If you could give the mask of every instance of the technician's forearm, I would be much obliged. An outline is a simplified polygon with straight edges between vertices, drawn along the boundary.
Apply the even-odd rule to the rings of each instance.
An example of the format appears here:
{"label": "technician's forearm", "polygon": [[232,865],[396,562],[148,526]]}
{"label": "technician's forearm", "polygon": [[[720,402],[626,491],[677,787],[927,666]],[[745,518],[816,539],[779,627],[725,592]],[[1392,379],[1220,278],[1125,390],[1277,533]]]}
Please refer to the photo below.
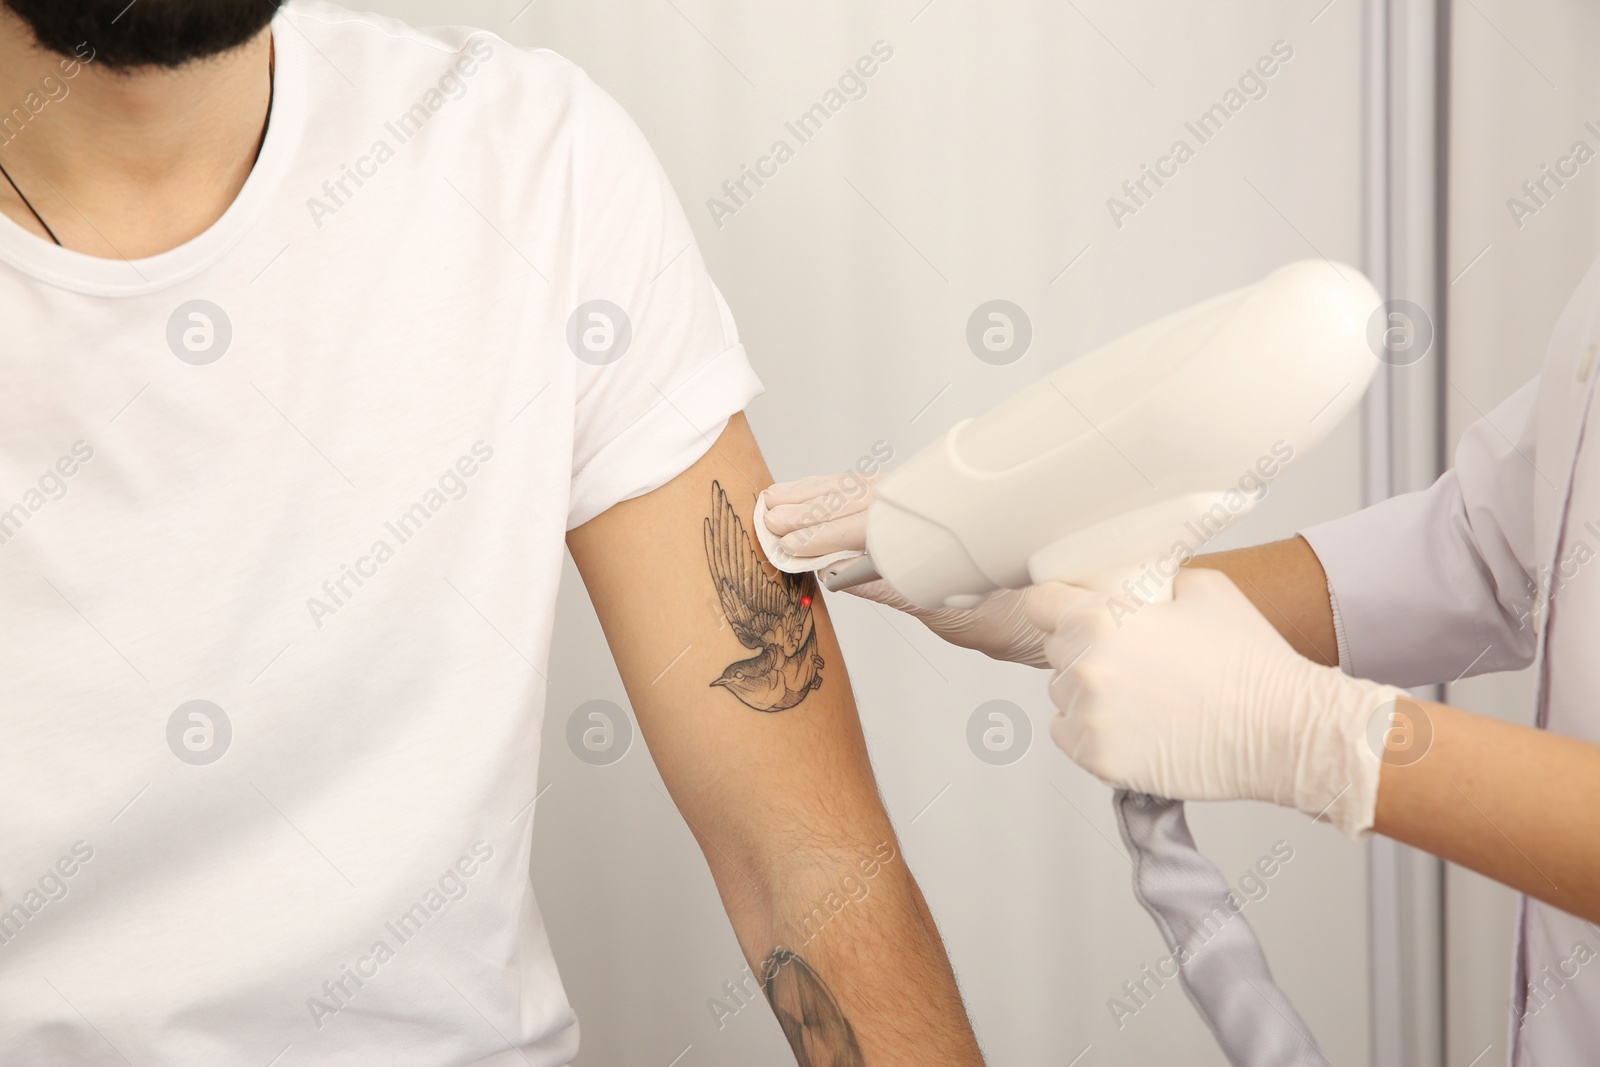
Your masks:
{"label": "technician's forearm", "polygon": [[1478,872],[1587,920],[1600,922],[1600,745],[1570,738],[1433,703],[1419,702],[1433,738],[1425,756],[1407,765],[1384,764],[1377,799],[1375,830]]}
{"label": "technician's forearm", "polygon": [[791,1044],[799,1067],[909,1067],[933,1063],[970,1067],[983,1063],[942,945],[916,885],[892,837],[871,848],[853,848],[800,860],[777,878],[770,905],[757,911],[750,899],[726,901],[755,980]]}
{"label": "technician's forearm", "polygon": [[[1379,784],[1375,830],[1471,869],[1586,919],[1600,921],[1600,746],[1440,705],[1418,702],[1425,715],[1417,719],[1433,736],[1427,755],[1410,764],[1384,763]],[[1325,573],[1309,543],[1297,537],[1259,546],[1198,557],[1189,565],[1222,570],[1300,654],[1327,666],[1338,661]]]}
{"label": "technician's forearm", "polygon": [[1324,666],[1338,665],[1337,645],[1325,571],[1308,542],[1297,537],[1242,549],[1197,556],[1188,566],[1212,568],[1226,574],[1298,653]]}

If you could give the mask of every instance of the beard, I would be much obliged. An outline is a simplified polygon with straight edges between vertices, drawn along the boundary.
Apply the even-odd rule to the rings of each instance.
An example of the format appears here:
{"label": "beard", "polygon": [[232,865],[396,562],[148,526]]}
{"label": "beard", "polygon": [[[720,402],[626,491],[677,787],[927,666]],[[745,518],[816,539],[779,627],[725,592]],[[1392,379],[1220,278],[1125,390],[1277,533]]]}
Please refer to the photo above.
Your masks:
{"label": "beard", "polygon": [[[225,52],[247,43],[268,25],[283,0],[137,0],[131,4],[126,0],[0,0],[4,7],[26,23],[43,49],[65,56],[92,54],[96,64],[115,69],[150,67],[175,68]],[[92,53],[79,50],[85,43]]]}

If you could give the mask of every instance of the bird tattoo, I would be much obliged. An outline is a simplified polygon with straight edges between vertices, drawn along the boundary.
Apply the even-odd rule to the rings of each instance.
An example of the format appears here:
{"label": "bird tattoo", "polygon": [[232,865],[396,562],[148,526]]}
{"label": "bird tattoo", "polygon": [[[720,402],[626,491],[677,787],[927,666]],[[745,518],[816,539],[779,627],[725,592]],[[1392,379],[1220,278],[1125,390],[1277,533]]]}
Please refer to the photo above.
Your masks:
{"label": "bird tattoo", "polygon": [[711,515],[704,520],[704,539],[708,565],[722,612],[740,643],[757,654],[730,664],[711,685],[723,687],[747,705],[762,712],[778,712],[793,707],[822,684],[823,657],[818,652],[812,608],[814,581],[811,575],[769,574],[720,483],[713,481]]}

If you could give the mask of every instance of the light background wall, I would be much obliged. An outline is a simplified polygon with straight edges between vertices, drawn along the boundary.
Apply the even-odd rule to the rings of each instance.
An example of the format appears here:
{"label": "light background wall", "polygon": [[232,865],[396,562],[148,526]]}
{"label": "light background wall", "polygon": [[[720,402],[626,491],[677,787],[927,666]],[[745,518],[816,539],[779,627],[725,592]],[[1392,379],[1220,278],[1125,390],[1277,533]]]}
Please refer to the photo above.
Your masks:
{"label": "light background wall", "polygon": [[[748,414],[779,478],[844,469],[883,440],[901,457],[1064,361],[1164,313],[1312,255],[1359,264],[1359,5],[1353,0],[1242,0],[1229,4],[937,0],[791,5],[680,0],[391,0],[371,6],[416,24],[467,22],[573,58],[631,111],[663,159],[767,389]],[[1117,1028],[1107,1002],[1165,949],[1136,902],[1104,788],[1069,764],[1047,740],[1050,706],[1037,673],[944,647],[911,621],[846,597],[830,597],[886,802],[944,933],[981,1038],[993,1064],[1223,1064],[1206,1031],[1174,983]],[[779,1029],[759,1006],[716,1026],[706,1003],[744,966],[697,850],[640,744],[612,766],[587,766],[565,746],[567,716],[587,699],[627,701],[576,573],[568,569],[554,654],[532,875],[584,1033],[582,1065],[740,1065],[787,1062]],[[1550,0],[1535,17],[1509,0],[1471,0],[1458,11],[1453,175],[1461,212],[1451,225],[1452,277],[1486,243],[1493,247],[1453,286],[1452,436],[1532,373],[1554,317],[1589,257],[1599,180],[1589,174],[1518,233],[1500,201],[1576,136],[1590,106],[1595,13],[1577,0]],[[1334,1064],[1368,1060],[1365,852],[1301,816],[1252,804],[1190,809],[1197,839],[1233,878],[1283,840],[1295,856],[1247,910],[1281,979]],[[1451,872],[1451,1064],[1503,1040],[1510,894],[1472,875]],[[1359,429],[1353,419],[1273,484],[1269,499],[1216,546],[1267,540],[1359,506]],[[1029,354],[1006,368],[980,363],[963,338],[973,308],[998,296],[1023,306],[1036,329]],[[1032,748],[1010,767],[982,764],[964,742],[968,715],[991,699],[1013,700],[1032,719]],[[802,146],[784,129],[880,40],[895,54],[817,137]],[[1185,128],[1279,40],[1295,53],[1215,139],[1202,146]],[[1136,214],[1115,224],[1105,202],[1181,137],[1197,152]],[[796,157],[720,226],[705,202],[783,137]],[[1456,687],[1468,704],[1525,717],[1526,684],[1517,679]]]}

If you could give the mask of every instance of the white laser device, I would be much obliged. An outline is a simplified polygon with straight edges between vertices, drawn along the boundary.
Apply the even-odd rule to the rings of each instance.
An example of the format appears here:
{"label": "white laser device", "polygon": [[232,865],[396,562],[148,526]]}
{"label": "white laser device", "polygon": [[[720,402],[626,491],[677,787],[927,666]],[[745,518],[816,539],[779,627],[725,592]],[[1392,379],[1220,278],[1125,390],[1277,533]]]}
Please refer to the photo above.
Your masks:
{"label": "white laser device", "polygon": [[1318,259],[1287,264],[1262,280],[1158,320],[1082,356],[976,418],[964,420],[877,483],[867,515],[867,557],[823,570],[823,585],[839,589],[880,575],[921,608],[970,607],[995,590],[1055,579],[1122,595],[1131,576],[1145,599],[1159,599],[1174,573],[1173,547],[1206,540],[1255,503],[1255,484],[1265,484],[1289,456],[1296,459],[1322,440],[1359,401],[1379,363],[1368,340],[1368,326],[1381,301],[1371,283],[1355,269]]}

